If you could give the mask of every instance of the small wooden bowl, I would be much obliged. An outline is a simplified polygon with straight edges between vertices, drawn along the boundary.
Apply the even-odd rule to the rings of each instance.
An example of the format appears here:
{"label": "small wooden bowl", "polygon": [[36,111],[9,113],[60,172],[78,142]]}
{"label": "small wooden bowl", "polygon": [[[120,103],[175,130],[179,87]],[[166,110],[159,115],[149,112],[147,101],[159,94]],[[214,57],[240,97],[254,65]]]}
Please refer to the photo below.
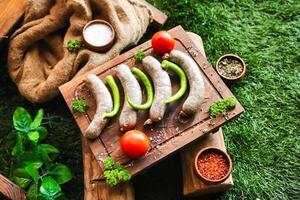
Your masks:
{"label": "small wooden bowl", "polygon": [[[220,183],[224,181],[228,178],[232,171],[232,163],[231,159],[228,154],[219,148],[215,147],[207,147],[200,150],[199,151],[196,155],[194,162],[194,168],[196,173],[200,179],[204,182],[208,184],[216,184]],[[197,163],[199,158],[201,154],[205,153],[207,152],[216,152],[223,155],[228,162],[229,166],[228,172],[227,172],[225,176],[220,179],[216,180],[209,179],[203,176],[202,175],[199,170],[198,167],[198,163]]]}
{"label": "small wooden bowl", "polygon": [[[108,22],[104,20],[97,19],[95,20],[89,21],[84,27],[82,32],[82,36],[85,46],[89,49],[98,52],[105,52],[109,50],[112,46],[114,44],[115,36],[115,31],[111,24]],[[87,42],[85,37],[84,34],[84,33],[89,26],[93,24],[102,24],[106,25],[110,28],[112,32],[112,36],[111,40],[107,43],[101,46],[96,46]]]}
{"label": "small wooden bowl", "polygon": [[[245,63],[239,56],[232,54],[226,54],[222,56],[217,60],[216,65],[216,70],[219,75],[225,80],[229,82],[236,82],[240,80],[245,76],[246,72],[246,67]],[[225,58],[233,58],[240,61],[242,64],[243,70],[242,72],[239,76],[231,78],[229,77],[227,77],[220,72],[219,66],[219,62],[223,59]]]}

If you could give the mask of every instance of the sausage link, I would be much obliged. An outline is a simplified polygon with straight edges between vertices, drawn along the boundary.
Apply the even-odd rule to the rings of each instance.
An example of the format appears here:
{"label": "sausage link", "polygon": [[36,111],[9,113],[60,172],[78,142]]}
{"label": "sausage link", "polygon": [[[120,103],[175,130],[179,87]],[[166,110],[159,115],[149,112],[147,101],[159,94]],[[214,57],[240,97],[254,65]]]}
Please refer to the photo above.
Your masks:
{"label": "sausage link", "polygon": [[90,89],[94,96],[96,100],[97,109],[93,119],[88,127],[85,132],[85,136],[90,139],[94,139],[98,137],[106,125],[108,121],[108,119],[104,119],[103,116],[104,114],[112,111],[113,107],[113,103],[111,95],[109,91],[102,81],[95,75],[93,74],[89,74],[84,80],[86,86]]}
{"label": "sausage link", "polygon": [[[124,95],[129,97],[133,102],[137,104],[141,104],[142,100],[142,92],[139,84],[137,80],[133,74],[131,72],[128,66],[124,64],[123,64],[116,66],[116,75],[119,79],[123,88],[124,92]],[[126,100],[124,100],[124,102],[122,110],[119,119],[119,123],[122,131],[128,130],[134,128],[136,124],[137,120],[137,111],[130,106]]]}
{"label": "sausage link", "polygon": [[195,61],[189,56],[183,52],[181,51],[176,50],[172,50],[169,56],[169,60],[179,65],[185,72],[188,78],[190,90],[189,89],[189,94],[183,105],[181,113],[181,115],[191,115],[195,113],[200,107],[203,101],[205,92],[205,85],[202,73],[199,68]]}
{"label": "sausage link", "polygon": [[153,82],[154,86],[154,99],[152,105],[150,109],[150,119],[146,120],[145,125],[148,124],[159,121],[163,118],[165,111],[167,107],[165,101],[170,98],[172,94],[171,81],[169,76],[167,72],[162,69],[161,64],[158,60],[151,56],[147,56],[143,59],[142,63],[144,67],[144,68],[151,78]]}

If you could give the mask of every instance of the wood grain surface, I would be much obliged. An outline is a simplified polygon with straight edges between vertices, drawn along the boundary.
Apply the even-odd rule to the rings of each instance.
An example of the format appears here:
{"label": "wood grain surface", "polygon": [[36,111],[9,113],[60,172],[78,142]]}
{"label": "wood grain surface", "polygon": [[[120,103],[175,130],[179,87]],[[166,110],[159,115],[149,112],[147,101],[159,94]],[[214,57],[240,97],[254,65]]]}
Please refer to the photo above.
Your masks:
{"label": "wood grain surface", "polygon": [[160,28],[166,23],[167,19],[168,18],[166,14],[162,12],[152,5],[146,1],[144,0],[139,0],[141,1],[147,5],[152,12],[153,16],[153,20],[152,25],[157,28]]}
{"label": "wood grain surface", "polygon": [[[13,200],[25,200],[26,198],[25,193],[22,189],[12,182],[2,175],[0,173],[0,192],[5,198]],[[1,195],[0,196],[1,198]]]}
{"label": "wood grain surface", "polygon": [[84,199],[87,200],[134,200],[134,189],[130,181],[125,183],[120,184],[114,187],[109,186],[103,181],[92,181],[101,177],[102,171],[99,165],[91,151],[89,145],[88,147],[87,139],[82,136],[81,138],[82,142],[83,157],[84,185]]}
{"label": "wood grain surface", "polygon": [[24,0],[1,0],[0,3],[0,41],[8,37],[7,35],[9,32],[19,20],[22,16],[25,10],[26,6],[26,1]]}
{"label": "wood grain surface", "polygon": [[233,180],[231,174],[224,182],[217,184],[207,184],[200,180],[200,179],[195,172],[194,167],[194,160],[198,151],[206,147],[212,146],[213,147],[217,147],[225,151],[226,151],[222,130],[220,129],[216,133],[212,134],[212,133],[206,136],[200,140],[194,143],[189,145],[180,152],[183,177],[183,194],[190,196],[210,194],[228,190],[229,188],[233,186]]}
{"label": "wood grain surface", "polygon": [[[230,112],[226,118],[222,116],[215,118],[210,118],[208,112],[209,107],[211,103],[221,98],[234,97],[228,88],[200,52],[199,50],[190,39],[181,26],[179,26],[169,31],[176,40],[175,48],[188,53],[198,64],[204,76],[206,86],[205,99],[199,112],[193,117],[183,122],[178,116],[185,98],[169,106],[164,118],[161,122],[149,127],[144,127],[143,124],[148,117],[148,111],[142,111],[137,114],[139,119],[136,128],[145,132],[149,136],[151,144],[151,151],[141,159],[131,160],[123,154],[120,148],[119,139],[123,133],[119,131],[118,116],[111,120],[109,124],[98,139],[94,140],[88,140],[88,144],[100,166],[102,166],[103,159],[108,156],[112,156],[118,161],[126,166],[131,172],[134,175],[144,170],[193,141],[206,134],[217,129],[222,125],[238,115],[245,111],[238,101],[236,108]],[[87,128],[95,112],[96,107],[94,97],[82,82],[86,75],[83,75],[61,86],[60,90],[76,121],[82,132]],[[119,64],[124,63],[131,67],[135,66],[142,69],[142,66],[136,62],[133,58],[134,53],[138,50],[142,50],[148,55],[156,56],[153,52],[149,41],[125,53],[89,72],[98,75],[102,80],[107,75],[115,75],[114,67]],[[84,98],[89,102],[90,108],[86,115],[81,115],[72,111],[72,101],[77,98],[80,99]],[[179,83],[176,77],[171,77],[172,81],[173,93],[178,89]],[[124,98],[122,92],[122,102]]]}
{"label": "wood grain surface", "polygon": [[[187,196],[191,196],[209,194],[227,190],[228,189],[233,186],[233,180],[231,176],[225,181],[221,183],[213,185],[207,184],[200,180],[198,176],[193,169],[194,159],[199,150],[206,147],[211,146],[217,147],[225,151],[226,149],[223,137],[222,129],[221,128],[214,134],[210,134],[190,145],[189,145],[180,152],[183,178],[183,194]],[[203,56],[206,57],[203,43],[201,37],[193,33],[188,33],[189,37],[192,39],[195,44],[199,49]]]}

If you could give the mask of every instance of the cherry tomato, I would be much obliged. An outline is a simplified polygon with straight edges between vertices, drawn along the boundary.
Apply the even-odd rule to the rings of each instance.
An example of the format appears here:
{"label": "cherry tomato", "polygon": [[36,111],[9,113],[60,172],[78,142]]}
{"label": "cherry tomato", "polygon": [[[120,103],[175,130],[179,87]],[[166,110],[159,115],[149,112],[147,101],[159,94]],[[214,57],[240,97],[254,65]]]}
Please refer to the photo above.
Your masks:
{"label": "cherry tomato", "polygon": [[122,151],[129,157],[132,158],[139,158],[143,156],[148,152],[150,145],[150,143],[148,137],[142,132],[138,130],[131,130],[129,131],[128,131],[121,137],[120,142]]}
{"label": "cherry tomato", "polygon": [[175,39],[166,31],[160,31],[156,33],[153,36],[151,41],[152,45],[153,48],[156,53],[161,54],[170,53],[170,51],[174,49],[175,43]]}

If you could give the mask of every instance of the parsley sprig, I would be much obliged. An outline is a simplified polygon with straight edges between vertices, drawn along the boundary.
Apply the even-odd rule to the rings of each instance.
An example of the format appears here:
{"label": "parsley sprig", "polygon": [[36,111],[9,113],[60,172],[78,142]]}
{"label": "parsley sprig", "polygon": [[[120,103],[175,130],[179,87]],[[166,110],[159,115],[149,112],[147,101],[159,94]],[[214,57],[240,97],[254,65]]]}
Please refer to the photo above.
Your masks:
{"label": "parsley sprig", "polygon": [[78,52],[83,46],[82,42],[78,40],[74,39],[70,39],[67,44],[67,48],[69,52]]}
{"label": "parsley sprig", "polygon": [[215,102],[210,106],[210,111],[209,109],[210,114],[211,115],[209,116],[216,117],[220,115],[226,115],[228,111],[234,108],[235,108],[236,104],[235,98],[229,97],[228,98],[220,100],[219,100]]}
{"label": "parsley sprig", "polygon": [[128,170],[124,168],[124,166],[117,162],[111,157],[107,157],[104,161],[104,176],[108,185],[113,186],[117,185],[119,182],[123,182],[127,181],[131,179],[131,175],[129,171]]}
{"label": "parsley sprig", "polygon": [[81,113],[85,113],[89,106],[87,101],[85,100],[73,100],[72,104],[72,108],[76,111]]}
{"label": "parsley sprig", "polygon": [[142,61],[145,57],[145,53],[141,50],[137,51],[134,55],[134,59],[138,61],[138,62],[142,62]]}

